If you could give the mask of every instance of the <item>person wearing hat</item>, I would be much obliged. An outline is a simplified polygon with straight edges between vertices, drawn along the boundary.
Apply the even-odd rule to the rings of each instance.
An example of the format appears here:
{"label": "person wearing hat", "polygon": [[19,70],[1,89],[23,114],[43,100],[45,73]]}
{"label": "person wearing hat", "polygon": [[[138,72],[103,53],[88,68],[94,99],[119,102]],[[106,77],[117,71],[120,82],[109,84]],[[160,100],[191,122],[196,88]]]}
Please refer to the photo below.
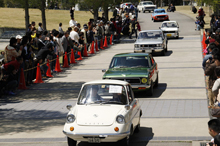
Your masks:
{"label": "person wearing hat", "polygon": [[132,39],[132,35],[134,32],[137,39],[137,29],[138,21],[136,20],[136,16],[134,16],[131,22],[131,32],[129,38]]}

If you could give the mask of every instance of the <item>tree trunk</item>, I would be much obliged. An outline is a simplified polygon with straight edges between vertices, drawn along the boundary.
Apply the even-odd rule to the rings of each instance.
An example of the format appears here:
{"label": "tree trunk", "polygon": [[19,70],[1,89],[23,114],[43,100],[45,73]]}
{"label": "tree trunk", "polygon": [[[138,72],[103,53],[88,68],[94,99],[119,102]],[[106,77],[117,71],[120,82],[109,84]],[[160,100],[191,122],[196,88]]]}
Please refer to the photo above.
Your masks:
{"label": "tree trunk", "polygon": [[42,19],[43,29],[46,30],[46,20],[45,7],[45,0],[41,0],[41,11]]}
{"label": "tree trunk", "polygon": [[93,14],[95,23],[98,19],[98,8],[95,9],[93,9],[93,13],[94,12]]}
{"label": "tree trunk", "polygon": [[30,24],[29,21],[29,9],[28,4],[29,6],[28,1],[29,0],[25,0],[25,22],[26,30],[28,30],[28,25]]}
{"label": "tree trunk", "polygon": [[108,6],[105,6],[103,7],[104,11],[104,16],[107,21],[109,20],[108,15]]}

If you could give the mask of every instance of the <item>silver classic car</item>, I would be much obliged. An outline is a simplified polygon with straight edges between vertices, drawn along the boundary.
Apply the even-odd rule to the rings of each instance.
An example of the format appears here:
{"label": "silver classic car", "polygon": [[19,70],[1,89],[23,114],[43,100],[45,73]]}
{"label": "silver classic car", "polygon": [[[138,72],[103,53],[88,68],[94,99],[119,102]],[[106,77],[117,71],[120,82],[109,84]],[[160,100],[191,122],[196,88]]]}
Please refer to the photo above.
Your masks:
{"label": "silver classic car", "polygon": [[134,45],[134,52],[140,52],[153,53],[155,51],[161,51],[161,54],[164,55],[165,55],[165,52],[167,52],[167,38],[163,33],[161,30],[145,30],[140,32],[139,33],[138,37]]}

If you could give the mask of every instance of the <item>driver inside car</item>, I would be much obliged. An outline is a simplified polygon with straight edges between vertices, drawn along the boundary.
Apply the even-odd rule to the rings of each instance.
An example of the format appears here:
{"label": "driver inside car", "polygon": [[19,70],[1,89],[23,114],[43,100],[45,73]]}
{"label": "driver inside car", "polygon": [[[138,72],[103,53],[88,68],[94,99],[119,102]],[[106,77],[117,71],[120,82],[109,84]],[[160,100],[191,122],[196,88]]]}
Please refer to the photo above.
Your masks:
{"label": "driver inside car", "polygon": [[98,85],[92,85],[92,86],[88,92],[87,90],[87,94],[88,94],[86,99],[85,102],[87,103],[103,100],[101,97],[101,96],[98,95],[98,91],[99,89]]}
{"label": "driver inside car", "polygon": [[126,96],[124,94],[120,93],[113,93],[113,98],[109,101],[113,101],[122,102],[124,104],[126,104]]}

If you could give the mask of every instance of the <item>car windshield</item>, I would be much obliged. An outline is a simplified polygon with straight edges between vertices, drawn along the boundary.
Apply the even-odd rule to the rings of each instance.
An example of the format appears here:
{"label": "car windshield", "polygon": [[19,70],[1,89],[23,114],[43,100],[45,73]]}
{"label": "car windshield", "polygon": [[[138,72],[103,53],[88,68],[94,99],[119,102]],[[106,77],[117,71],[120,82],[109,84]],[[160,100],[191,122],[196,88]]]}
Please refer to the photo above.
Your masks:
{"label": "car windshield", "polygon": [[170,28],[174,28],[177,27],[177,24],[174,22],[166,22],[168,23],[163,23],[162,25],[162,29],[164,27]]}
{"label": "car windshield", "polygon": [[151,2],[144,2],[143,5],[153,5],[153,3]]}
{"label": "car windshield", "polygon": [[139,39],[161,39],[162,37],[162,32],[158,31],[154,31],[156,32],[143,32],[139,33],[138,38]]}
{"label": "car windshield", "polygon": [[137,68],[142,67],[147,68],[149,67],[148,58],[147,56],[130,56],[126,57],[114,57],[112,60],[111,65],[110,63],[110,68]]}
{"label": "car windshield", "polygon": [[82,90],[79,96],[78,100],[78,104],[113,104],[117,104],[126,105],[127,103],[127,98],[124,86],[120,85],[108,84],[97,84],[93,85],[85,85]]}
{"label": "car windshield", "polygon": [[155,13],[165,13],[165,10],[157,10],[155,11],[153,12]]}

